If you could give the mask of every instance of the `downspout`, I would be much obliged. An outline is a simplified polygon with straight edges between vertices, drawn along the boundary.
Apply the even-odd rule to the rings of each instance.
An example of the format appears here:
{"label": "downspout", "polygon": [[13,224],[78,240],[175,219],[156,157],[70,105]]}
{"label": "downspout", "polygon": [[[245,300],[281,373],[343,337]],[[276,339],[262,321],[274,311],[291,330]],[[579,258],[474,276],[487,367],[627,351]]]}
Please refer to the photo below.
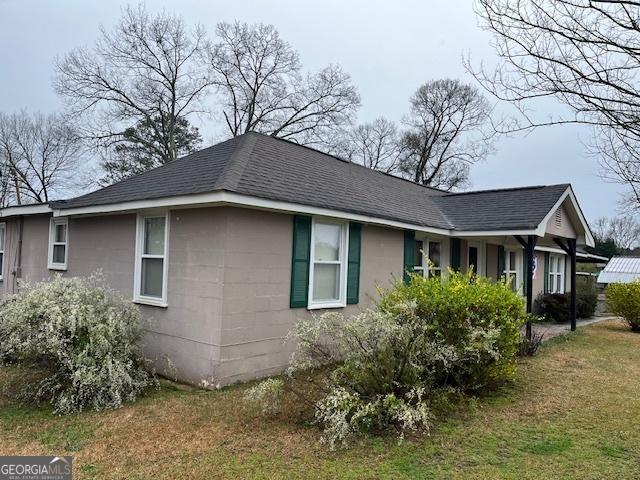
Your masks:
{"label": "downspout", "polygon": [[17,284],[18,280],[22,275],[22,260],[23,238],[24,220],[24,216],[21,215],[19,218],[18,229],[18,246],[15,265],[14,271],[12,272],[13,278],[12,293],[15,293],[17,290]]}

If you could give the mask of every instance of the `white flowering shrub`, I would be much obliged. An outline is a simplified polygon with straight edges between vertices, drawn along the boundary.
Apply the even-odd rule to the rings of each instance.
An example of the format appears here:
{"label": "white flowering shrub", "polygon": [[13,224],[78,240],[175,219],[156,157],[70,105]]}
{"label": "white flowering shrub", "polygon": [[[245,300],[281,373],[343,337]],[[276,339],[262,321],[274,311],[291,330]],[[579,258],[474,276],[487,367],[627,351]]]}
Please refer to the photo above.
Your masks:
{"label": "white flowering shrub", "polygon": [[263,381],[246,391],[244,396],[246,400],[257,403],[262,406],[263,413],[268,414],[275,414],[279,412],[280,408],[280,404],[282,396],[284,384],[284,380],[277,378],[270,378]]}
{"label": "white flowering shrub", "polygon": [[327,444],[332,450],[338,447],[347,445],[356,437],[365,432],[383,431],[391,426],[395,427],[401,440],[407,432],[428,432],[433,419],[432,412],[424,398],[424,388],[414,388],[407,393],[404,398],[398,398],[393,392],[385,395],[379,394],[369,398],[365,398],[355,392],[341,386],[337,386],[324,397],[316,403],[315,420],[324,427],[321,442]]}
{"label": "white flowering shrub", "polygon": [[[367,432],[395,431],[401,438],[408,432],[428,432],[434,417],[431,401],[444,392],[470,392],[490,387],[513,377],[520,340],[519,330],[525,319],[523,302],[506,284],[496,283],[471,275],[451,273],[446,279],[413,276],[409,284],[398,282],[390,290],[382,292],[378,306],[347,318],[334,312],[298,322],[290,335],[297,344],[288,373],[292,378],[302,371],[314,370],[316,375],[301,375],[313,380],[315,392],[319,377],[323,387],[315,401],[315,421],[323,427],[322,439],[332,448],[347,444],[357,435]],[[267,383],[253,387],[250,396],[255,400],[269,401],[262,410],[273,413],[279,404],[278,396],[289,386],[294,395],[307,393],[289,382],[275,387]]]}
{"label": "white flowering shrub", "polygon": [[125,402],[133,401],[147,388],[157,382],[146,370],[140,346],[142,331],[139,310],[128,300],[106,286],[98,273],[88,279],[55,277],[51,281],[33,284],[22,284],[20,293],[7,299],[0,308],[0,362],[15,362],[40,368],[44,371],[44,378],[24,387],[23,397],[38,402],[51,402],[57,414],[66,414],[87,409],[99,410],[117,408]]}

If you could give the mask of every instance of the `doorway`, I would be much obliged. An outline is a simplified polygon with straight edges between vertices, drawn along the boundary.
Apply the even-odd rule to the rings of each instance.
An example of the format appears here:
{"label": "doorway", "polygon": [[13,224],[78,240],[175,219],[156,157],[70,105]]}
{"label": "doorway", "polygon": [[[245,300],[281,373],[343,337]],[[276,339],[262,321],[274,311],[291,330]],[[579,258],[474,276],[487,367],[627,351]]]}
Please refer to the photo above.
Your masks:
{"label": "doorway", "polygon": [[480,275],[484,275],[484,265],[482,251],[482,242],[468,242],[467,253],[467,267],[468,271],[473,269],[474,273]]}

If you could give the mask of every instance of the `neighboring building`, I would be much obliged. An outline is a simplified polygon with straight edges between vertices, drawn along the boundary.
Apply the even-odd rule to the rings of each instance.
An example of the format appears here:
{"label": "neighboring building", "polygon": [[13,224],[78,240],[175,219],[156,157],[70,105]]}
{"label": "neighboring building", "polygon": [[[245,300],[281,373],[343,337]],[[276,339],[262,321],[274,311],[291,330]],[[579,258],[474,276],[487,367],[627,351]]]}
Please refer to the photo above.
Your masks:
{"label": "neighboring building", "polygon": [[287,365],[292,347],[282,342],[296,320],[330,308],[349,314],[373,304],[377,286],[385,287],[409,269],[428,275],[446,275],[449,267],[465,271],[469,268],[496,280],[505,274],[530,301],[539,291],[562,292],[570,289],[577,246],[593,245],[593,239],[570,184],[460,193],[447,193],[356,165],[312,149],[252,132],[203,150],[92,193],[52,204],[5,208],[2,212],[2,292],[15,293],[18,280],[39,281],[57,273],[84,277],[101,268],[108,283],[138,304],[147,320],[145,344],[149,358],[169,357],[183,380],[197,384],[205,381],[221,385],[279,372]]}
{"label": "neighboring building", "polygon": [[640,279],[640,258],[636,257],[612,257],[606,265],[604,269],[600,272],[597,279],[597,283],[603,284],[616,283],[628,283],[636,281]]}

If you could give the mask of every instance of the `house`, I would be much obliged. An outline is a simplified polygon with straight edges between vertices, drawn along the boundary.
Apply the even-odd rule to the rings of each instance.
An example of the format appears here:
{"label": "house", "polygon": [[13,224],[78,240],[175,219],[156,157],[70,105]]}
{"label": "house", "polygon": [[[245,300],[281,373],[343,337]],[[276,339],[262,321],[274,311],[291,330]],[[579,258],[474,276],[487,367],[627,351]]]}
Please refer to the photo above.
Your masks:
{"label": "house", "polygon": [[296,320],[330,308],[349,314],[373,304],[377,285],[385,286],[408,270],[428,275],[447,275],[448,269],[473,270],[494,280],[505,275],[527,299],[529,310],[536,293],[574,290],[577,246],[593,245],[593,239],[573,191],[569,184],[457,193],[448,193],[366,168],[304,146],[251,132],[176,160],[158,168],[79,197],[43,205],[7,207],[0,212],[2,294],[16,293],[19,280],[38,281],[57,273],[83,277],[101,268],[109,284],[137,303],[148,320],[144,345],[150,359],[170,358],[182,380],[197,384],[203,381],[221,385],[279,372],[287,365],[292,347],[282,342]]}
{"label": "house", "polygon": [[636,257],[631,257],[613,256],[608,262],[604,268],[599,274],[596,282],[600,284],[619,283],[630,283],[640,279],[640,258]]}

